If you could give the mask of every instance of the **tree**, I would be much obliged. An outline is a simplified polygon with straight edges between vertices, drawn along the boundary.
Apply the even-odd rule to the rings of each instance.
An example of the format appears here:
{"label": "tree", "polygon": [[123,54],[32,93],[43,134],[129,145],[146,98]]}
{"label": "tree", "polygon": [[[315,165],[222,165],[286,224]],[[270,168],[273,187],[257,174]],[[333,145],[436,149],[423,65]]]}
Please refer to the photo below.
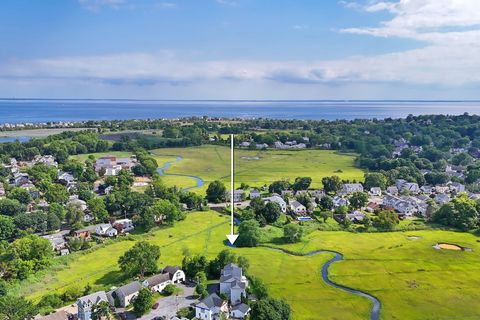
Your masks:
{"label": "tree", "polygon": [[433,213],[432,221],[448,226],[454,227],[460,229],[464,231],[475,228],[479,225],[479,221],[477,207],[475,201],[468,199],[468,195],[462,194],[453,200],[449,203],[444,204],[440,209]]}
{"label": "tree", "polygon": [[167,224],[173,225],[175,221],[181,220],[185,218],[185,216],[174,204],[167,200],[157,200],[149,209],[153,211],[157,217],[163,217]]}
{"label": "tree", "polygon": [[45,197],[46,199],[49,203],[54,202],[62,204],[67,202],[69,198],[69,194],[67,190],[63,185],[57,184],[50,184],[47,188],[46,192],[45,193]]}
{"label": "tree", "polygon": [[183,258],[182,265],[182,270],[184,271],[186,276],[191,279],[199,273],[201,272],[205,272],[207,269],[209,263],[206,257],[201,255],[196,255],[194,256],[186,256]]}
{"label": "tree", "polygon": [[15,226],[11,217],[3,215],[0,215],[0,240],[6,240],[11,239],[15,232]]}
{"label": "tree", "polygon": [[182,192],[180,195],[180,201],[186,205],[188,209],[201,209],[202,204],[202,200],[203,200],[201,196],[192,192]]}
{"label": "tree", "polygon": [[341,189],[342,187],[342,182],[338,176],[332,176],[330,177],[326,177],[322,178],[322,182],[324,189],[326,193],[335,193]]}
{"label": "tree", "polygon": [[81,204],[76,202],[72,202],[74,203],[69,203],[66,208],[67,209],[66,218],[65,216],[67,223],[71,226],[81,226],[84,220],[84,212],[83,212]]}
{"label": "tree", "polygon": [[95,197],[87,201],[87,203],[88,207],[93,215],[97,221],[105,221],[108,219],[109,215],[107,210],[105,204],[104,200],[98,197]]}
{"label": "tree", "polygon": [[43,269],[50,264],[54,254],[49,240],[35,235],[29,235],[16,240],[9,246],[8,251],[11,267],[18,278],[23,279],[33,272]]}
{"label": "tree", "polygon": [[341,205],[337,207],[334,212],[337,215],[345,215],[347,214],[349,209],[348,206],[344,205]]}
{"label": "tree", "polygon": [[262,214],[266,220],[267,223],[272,223],[276,222],[279,217],[281,216],[282,212],[279,204],[275,202],[268,202],[265,206],[264,210],[263,210]]}
{"label": "tree", "polygon": [[224,184],[220,181],[218,180],[214,180],[216,181],[211,182],[208,187],[206,193],[206,197],[209,202],[217,203],[224,202],[226,198],[226,188]]}
{"label": "tree", "polygon": [[359,209],[367,205],[368,201],[368,196],[366,193],[362,192],[354,192],[350,197],[349,202],[350,200],[350,204],[353,209]]}
{"label": "tree", "polygon": [[312,181],[312,178],[308,177],[297,177],[295,180],[294,185],[293,183],[292,187],[294,191],[302,190],[306,190],[309,188]]}
{"label": "tree", "polygon": [[236,255],[233,251],[228,249],[225,249],[220,252],[219,253],[215,259],[210,262],[209,267],[209,272],[212,278],[217,278],[220,274],[221,271],[227,264],[232,263],[236,263],[237,259]]}
{"label": "tree", "polygon": [[160,257],[160,248],[145,241],[141,241],[136,243],[135,245],[122,256],[119,259],[119,264],[120,268],[126,275],[131,276],[139,276],[143,278],[145,274],[149,274],[153,273],[157,271],[157,262]]}
{"label": "tree", "polygon": [[375,172],[371,173],[366,173],[364,177],[364,186],[366,190],[370,190],[373,187],[379,187],[383,190],[385,190],[387,186],[387,177],[383,174],[378,172]]}
{"label": "tree", "polygon": [[22,213],[26,211],[26,207],[19,202],[18,200],[5,198],[6,199],[0,199],[0,214],[4,215],[13,216]]}
{"label": "tree", "polygon": [[326,211],[329,211],[333,209],[334,205],[334,203],[332,197],[326,195],[320,199],[319,204],[320,208]]}
{"label": "tree", "polygon": [[236,241],[237,246],[242,247],[256,247],[260,241],[261,233],[260,229],[259,224],[256,220],[246,220],[241,222],[238,232],[239,235]]}
{"label": "tree", "polygon": [[394,230],[396,226],[399,222],[398,216],[395,212],[391,211],[384,211],[386,210],[377,212],[377,217],[374,218],[372,224],[375,227],[380,230],[389,231]]}
{"label": "tree", "polygon": [[27,204],[31,202],[32,200],[32,198],[29,191],[25,189],[21,188],[15,187],[8,193],[7,197],[10,199],[14,199],[18,201],[23,204]]}
{"label": "tree", "polygon": [[111,312],[109,303],[105,301],[101,301],[100,303],[94,304],[92,308],[92,312],[91,316],[92,320],[111,319]]}
{"label": "tree", "polygon": [[260,197],[259,197],[252,199],[250,202],[250,207],[256,215],[261,214],[263,211],[265,207],[265,200]]}
{"label": "tree", "polygon": [[50,203],[48,210],[48,213],[52,213],[56,215],[59,219],[61,221],[63,221],[65,218],[67,210],[66,211],[65,207],[57,203]]}
{"label": "tree", "polygon": [[467,153],[460,153],[454,156],[453,156],[451,160],[454,165],[459,165],[466,166],[472,163],[474,159],[472,156]]}
{"label": "tree", "polygon": [[33,319],[38,311],[36,306],[31,302],[22,297],[16,297],[8,295],[0,298],[0,319],[7,320],[26,320]]}
{"label": "tree", "polygon": [[136,298],[134,299],[133,304],[133,310],[135,314],[139,317],[141,316],[151,309],[153,305],[153,295],[151,291],[147,288],[141,288]]}
{"label": "tree", "polygon": [[48,231],[52,231],[59,230],[61,226],[61,222],[60,220],[55,213],[49,212],[48,211],[46,218],[47,225],[47,229]]}
{"label": "tree", "polygon": [[260,279],[253,276],[249,276],[249,284],[250,288],[255,296],[260,300],[264,299],[268,297],[268,289],[264,282]]}
{"label": "tree", "polygon": [[269,187],[269,192],[272,193],[276,193],[280,194],[283,192],[281,191],[287,190],[291,188],[291,184],[287,181],[285,180],[282,180],[278,181],[274,181]]}
{"label": "tree", "polygon": [[175,285],[173,284],[169,284],[162,290],[162,294],[165,295],[169,296],[175,293],[177,289]]}
{"label": "tree", "polygon": [[272,298],[265,298],[267,299],[260,300],[253,304],[251,312],[251,320],[289,320],[291,316],[291,310],[289,305],[282,300],[276,300]]}
{"label": "tree", "polygon": [[302,227],[297,224],[288,224],[283,227],[284,239],[287,243],[291,243],[300,242],[303,235],[303,231]]}

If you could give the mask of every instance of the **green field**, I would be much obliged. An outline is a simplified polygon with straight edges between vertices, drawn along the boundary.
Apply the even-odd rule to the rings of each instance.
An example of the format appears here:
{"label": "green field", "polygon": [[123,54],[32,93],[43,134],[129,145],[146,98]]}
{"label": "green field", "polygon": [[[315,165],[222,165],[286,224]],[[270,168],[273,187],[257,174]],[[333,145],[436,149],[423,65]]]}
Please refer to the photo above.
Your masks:
{"label": "green field", "polygon": [[83,154],[72,156],[70,157],[79,161],[84,161],[91,155],[92,155],[96,158],[102,157],[103,156],[112,155],[118,157],[129,157],[133,154],[132,152],[116,151],[108,151],[110,152],[94,153]]}
{"label": "green field", "polygon": [[[369,292],[382,301],[381,319],[477,319],[480,312],[480,292],[478,288],[480,284],[479,260],[480,244],[477,237],[472,234],[430,230],[428,231],[356,234],[345,232],[327,232],[315,231],[307,235],[302,243],[281,247],[304,253],[318,249],[332,249],[344,253],[345,260],[331,265],[332,279],[339,283]],[[371,305],[368,300],[325,285],[320,278],[320,268],[333,254],[323,253],[309,257],[298,257],[264,248],[233,249],[250,260],[250,272],[265,281],[273,296],[286,299],[292,307],[295,319],[367,319]],[[105,246],[88,253],[77,253],[58,259],[67,261],[66,266],[58,264],[45,272],[43,277],[35,282],[25,282],[17,290],[18,294],[37,300],[43,295],[52,292],[62,292],[69,287],[91,285],[96,289],[106,289],[129,280],[122,278],[117,266],[118,259],[135,241],[122,241]],[[180,264],[184,250],[204,254],[210,258],[226,247],[223,242],[229,229],[228,218],[213,212],[195,212],[188,215],[187,220],[177,223],[175,227],[158,229],[150,234],[135,236],[135,240],[144,239],[161,246],[160,267],[169,264]],[[473,249],[473,252],[449,251],[439,251],[431,247],[438,242],[454,243]],[[409,239],[407,235],[418,235],[420,239]],[[279,230],[273,230],[272,236],[279,235]]]}
{"label": "green field", "polygon": [[[338,154],[334,151],[323,150],[281,151],[277,150],[265,151],[235,150],[235,178],[236,186],[245,183],[253,187],[260,187],[276,180],[287,179],[293,182],[296,176],[308,176],[312,178],[312,188],[321,187],[321,179],[326,176],[337,175],[343,179],[362,180],[363,174],[362,170],[354,166],[355,155]],[[209,182],[219,179],[225,182],[229,182],[230,158],[230,148],[219,146],[206,145],[200,147],[157,149],[152,151],[156,156],[159,165],[173,159],[172,155],[179,155],[183,157],[182,161],[175,163],[164,172],[171,174],[181,174],[197,176],[203,179],[206,183],[205,187],[195,190],[199,192],[204,192]],[[182,187],[190,187],[196,184],[193,179],[185,177],[174,177],[170,176],[163,178],[166,183]]]}

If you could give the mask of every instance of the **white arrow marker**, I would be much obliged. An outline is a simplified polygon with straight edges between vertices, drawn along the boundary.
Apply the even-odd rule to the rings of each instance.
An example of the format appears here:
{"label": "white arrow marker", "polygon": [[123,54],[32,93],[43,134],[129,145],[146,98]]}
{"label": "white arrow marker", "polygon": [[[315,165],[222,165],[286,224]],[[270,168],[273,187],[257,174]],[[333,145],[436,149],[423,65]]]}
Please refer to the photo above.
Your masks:
{"label": "white arrow marker", "polygon": [[238,233],[236,236],[234,233],[234,135],[232,134],[230,135],[231,143],[231,192],[230,196],[231,206],[231,232],[228,236],[227,234],[226,236],[232,246],[234,244],[238,237]]}

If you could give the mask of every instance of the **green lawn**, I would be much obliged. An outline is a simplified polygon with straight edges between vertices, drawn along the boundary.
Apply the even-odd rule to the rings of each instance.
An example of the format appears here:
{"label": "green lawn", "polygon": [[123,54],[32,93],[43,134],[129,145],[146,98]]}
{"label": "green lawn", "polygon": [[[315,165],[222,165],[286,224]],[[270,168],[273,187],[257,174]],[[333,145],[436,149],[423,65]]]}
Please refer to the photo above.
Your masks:
{"label": "green lawn", "polygon": [[[310,232],[301,243],[281,246],[287,249],[304,253],[318,249],[330,249],[343,252],[346,260],[332,264],[330,272],[333,280],[339,283],[369,292],[382,301],[381,319],[477,319],[480,312],[480,290],[480,271],[479,260],[480,244],[476,236],[466,233],[427,230],[425,231],[382,233]],[[232,249],[250,260],[250,272],[265,281],[273,296],[286,299],[293,309],[295,319],[367,319],[371,305],[368,300],[328,286],[321,281],[320,268],[333,254],[323,253],[309,257],[296,257],[265,248]],[[123,279],[117,265],[118,259],[135,241],[123,241],[114,243],[85,254],[77,253],[57,259],[67,261],[65,266],[58,263],[35,281],[27,281],[16,289],[16,293],[38,301],[41,296],[53,292],[61,293],[71,286],[83,287],[89,283],[96,289],[108,289],[129,280]],[[178,223],[174,227],[158,229],[150,234],[134,236],[136,240],[145,239],[162,247],[159,267],[169,264],[180,264],[184,252],[201,253],[212,259],[224,247],[225,234],[229,232],[228,217],[212,212],[195,212],[189,214],[186,220]],[[439,251],[431,247],[438,242],[454,243],[473,249],[473,252]],[[268,227],[273,238],[282,233],[273,227]],[[409,239],[407,235],[418,235],[420,239]]]}
{"label": "green lawn", "polygon": [[[333,151],[323,150],[281,151],[276,150],[266,151],[235,150],[235,178],[236,186],[243,182],[251,186],[259,187],[281,179],[288,179],[292,182],[297,176],[308,176],[313,179],[312,188],[321,187],[321,179],[326,176],[337,175],[343,179],[362,180],[363,176],[362,170],[354,166],[355,155],[339,154]],[[209,182],[219,179],[229,183],[230,157],[230,150],[226,147],[207,145],[199,147],[158,149],[153,150],[159,165],[171,160],[173,155],[179,155],[183,157],[182,161],[173,164],[166,172],[172,174],[183,174],[201,177],[207,183],[204,187],[195,191],[204,192]],[[164,181],[168,184],[173,184],[183,188],[195,185],[194,179],[183,177],[164,177]],[[254,159],[259,156],[259,160]]]}
{"label": "green lawn", "polygon": [[82,162],[86,160],[90,155],[93,155],[96,159],[103,156],[112,155],[118,157],[129,157],[133,154],[132,152],[116,151],[107,151],[109,152],[93,153],[83,154],[72,156],[70,157],[72,158]]}

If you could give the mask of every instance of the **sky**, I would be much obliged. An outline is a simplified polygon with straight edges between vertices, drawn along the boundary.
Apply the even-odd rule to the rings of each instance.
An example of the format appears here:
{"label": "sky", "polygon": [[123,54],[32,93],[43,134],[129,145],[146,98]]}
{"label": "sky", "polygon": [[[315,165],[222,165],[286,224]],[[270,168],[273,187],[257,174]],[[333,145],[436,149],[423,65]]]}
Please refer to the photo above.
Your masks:
{"label": "sky", "polygon": [[0,4],[0,98],[194,99],[431,99],[460,100],[480,99],[480,0],[358,0],[41,0],[2,0]]}

